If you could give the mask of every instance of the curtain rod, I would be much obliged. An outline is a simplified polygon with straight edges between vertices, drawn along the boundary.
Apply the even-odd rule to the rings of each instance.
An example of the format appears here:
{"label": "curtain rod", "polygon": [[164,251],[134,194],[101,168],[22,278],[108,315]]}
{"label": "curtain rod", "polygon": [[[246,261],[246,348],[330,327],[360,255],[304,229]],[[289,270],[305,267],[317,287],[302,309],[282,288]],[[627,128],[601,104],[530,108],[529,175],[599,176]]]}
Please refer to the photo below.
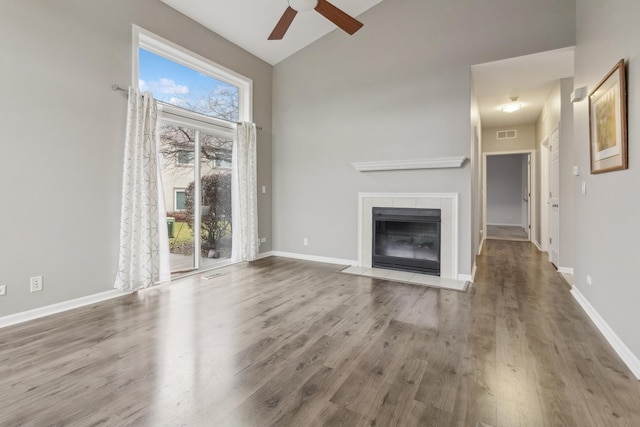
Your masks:
{"label": "curtain rod", "polygon": [[[121,87],[117,84],[113,84],[111,87],[113,91],[119,91],[123,92],[128,93],[128,90],[122,87]],[[233,122],[225,119],[216,118],[216,119],[232,123],[235,123]],[[262,127],[256,125],[256,129],[261,131]],[[168,104],[178,108],[183,108],[172,104]],[[235,122],[237,124],[241,124],[241,122]],[[157,102],[161,102],[163,101],[159,101]]]}

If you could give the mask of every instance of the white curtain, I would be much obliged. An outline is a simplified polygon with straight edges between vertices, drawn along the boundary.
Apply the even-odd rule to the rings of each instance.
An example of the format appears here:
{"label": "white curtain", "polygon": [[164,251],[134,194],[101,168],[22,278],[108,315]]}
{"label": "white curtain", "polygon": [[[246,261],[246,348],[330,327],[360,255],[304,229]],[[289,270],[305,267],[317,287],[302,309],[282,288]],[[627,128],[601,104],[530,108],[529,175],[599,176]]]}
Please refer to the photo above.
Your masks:
{"label": "white curtain", "polygon": [[160,258],[161,236],[167,239],[166,220],[161,220],[165,214],[163,201],[159,196],[159,185],[158,150],[156,136],[157,104],[150,93],[141,94],[137,89],[129,88],[122,194],[119,264],[114,287],[123,290],[129,290],[151,286],[161,279],[161,269],[166,280],[168,268],[161,268]]}
{"label": "white curtain", "polygon": [[233,148],[234,175],[233,180],[234,195],[233,224],[235,231],[232,252],[232,259],[239,261],[250,261],[255,260],[258,254],[257,195],[257,180],[256,127],[254,123],[238,123],[237,134]]}

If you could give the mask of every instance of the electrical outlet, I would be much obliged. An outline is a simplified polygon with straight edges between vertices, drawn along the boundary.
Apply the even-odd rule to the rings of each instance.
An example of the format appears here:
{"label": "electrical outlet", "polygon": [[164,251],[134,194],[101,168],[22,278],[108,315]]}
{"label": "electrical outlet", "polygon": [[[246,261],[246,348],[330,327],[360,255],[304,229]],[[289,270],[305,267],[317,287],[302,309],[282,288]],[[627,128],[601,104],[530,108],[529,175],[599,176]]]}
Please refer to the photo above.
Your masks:
{"label": "electrical outlet", "polygon": [[43,276],[35,276],[30,278],[30,292],[39,292],[43,290]]}
{"label": "electrical outlet", "polygon": [[267,242],[267,238],[266,237],[262,237],[260,240],[261,243],[263,243]]}
{"label": "electrical outlet", "polygon": [[308,246],[308,238],[304,238],[303,240],[303,244],[306,246]]}
{"label": "electrical outlet", "polygon": [[7,285],[0,285],[0,296],[2,296],[6,295],[7,291]]}
{"label": "electrical outlet", "polygon": [[592,285],[592,279],[590,275],[586,275],[586,281],[588,285]]}

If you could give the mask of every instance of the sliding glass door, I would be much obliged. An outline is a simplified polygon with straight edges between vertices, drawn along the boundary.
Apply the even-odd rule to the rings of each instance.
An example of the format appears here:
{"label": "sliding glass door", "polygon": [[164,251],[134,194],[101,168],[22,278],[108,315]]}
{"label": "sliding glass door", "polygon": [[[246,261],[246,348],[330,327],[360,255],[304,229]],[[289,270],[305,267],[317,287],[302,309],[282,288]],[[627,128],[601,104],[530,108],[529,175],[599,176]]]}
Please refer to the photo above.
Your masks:
{"label": "sliding glass door", "polygon": [[213,125],[189,123],[184,120],[173,120],[169,117],[163,116],[160,128],[160,145],[162,178],[167,212],[167,224],[169,235],[170,266],[173,274],[186,273],[197,269],[214,267],[231,259],[232,239],[232,203],[231,174],[233,140],[227,131],[216,129]]}

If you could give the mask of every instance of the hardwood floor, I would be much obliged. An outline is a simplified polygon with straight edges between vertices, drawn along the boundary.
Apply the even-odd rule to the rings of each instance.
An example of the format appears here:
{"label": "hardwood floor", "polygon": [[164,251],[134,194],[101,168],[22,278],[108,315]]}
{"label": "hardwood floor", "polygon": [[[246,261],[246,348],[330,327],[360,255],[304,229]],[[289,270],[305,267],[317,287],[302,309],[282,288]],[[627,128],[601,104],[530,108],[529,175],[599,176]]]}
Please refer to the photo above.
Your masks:
{"label": "hardwood floor", "polygon": [[487,232],[486,237],[489,239],[514,240],[519,240],[528,241],[529,239],[527,231],[521,226],[488,225],[487,226]]}
{"label": "hardwood floor", "polygon": [[195,277],[126,297],[0,330],[0,426],[294,426],[321,425],[344,426],[640,426],[640,386],[569,294],[560,277],[534,246],[526,242],[487,240],[478,262],[477,280],[467,293],[388,282],[338,273],[342,267],[275,257],[225,268],[211,280]]}

